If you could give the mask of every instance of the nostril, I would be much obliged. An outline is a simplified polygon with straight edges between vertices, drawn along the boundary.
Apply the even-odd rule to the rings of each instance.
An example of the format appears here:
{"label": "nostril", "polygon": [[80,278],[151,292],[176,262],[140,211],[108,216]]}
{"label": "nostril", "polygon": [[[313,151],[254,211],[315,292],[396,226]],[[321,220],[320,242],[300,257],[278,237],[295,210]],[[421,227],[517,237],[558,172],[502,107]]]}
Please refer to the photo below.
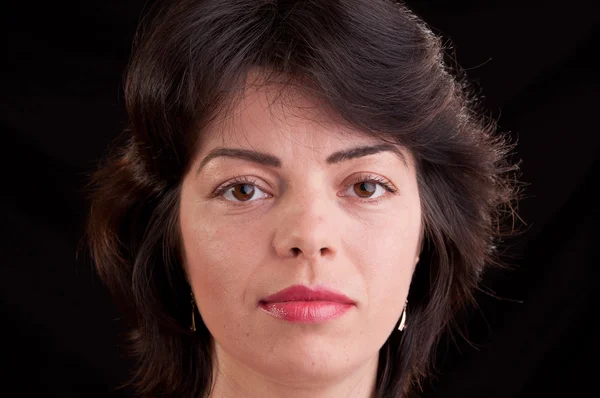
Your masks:
{"label": "nostril", "polygon": [[323,256],[332,256],[333,254],[333,252],[331,248],[329,247],[325,247],[320,249],[320,255]]}
{"label": "nostril", "polygon": [[[309,256],[309,252],[306,252],[302,250],[298,247],[294,247],[290,249],[290,252],[293,257],[297,257],[303,254],[306,256]],[[327,256],[331,254],[331,252],[330,248],[324,247],[319,250],[319,255],[322,256]]]}

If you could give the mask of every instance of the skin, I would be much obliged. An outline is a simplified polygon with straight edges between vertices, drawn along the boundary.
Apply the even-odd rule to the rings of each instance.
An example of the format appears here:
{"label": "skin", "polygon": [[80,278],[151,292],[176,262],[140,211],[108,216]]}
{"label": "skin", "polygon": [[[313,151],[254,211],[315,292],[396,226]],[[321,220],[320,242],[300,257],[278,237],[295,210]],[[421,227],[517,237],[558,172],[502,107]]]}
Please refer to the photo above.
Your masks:
{"label": "skin", "polygon": [[[379,145],[383,142],[350,129],[323,111],[318,101],[285,87],[256,85],[261,75],[255,71],[249,75],[243,97],[226,120],[205,129],[191,168],[184,177],[180,201],[180,230],[183,240],[185,268],[202,319],[213,336],[216,375],[211,397],[370,397],[374,395],[378,352],[391,333],[401,333],[395,329],[403,310],[416,263],[421,232],[421,207],[413,158],[406,149],[399,147],[365,156],[333,162],[327,160],[331,154],[357,147]],[[355,305],[341,317],[317,324],[291,323],[268,314],[258,306],[262,298],[294,284],[327,287],[341,292],[355,301]],[[280,159],[280,167],[231,156],[206,157],[217,148],[257,150]],[[284,101],[274,96],[282,89],[287,94]],[[380,182],[387,182],[397,192],[391,193]],[[218,188],[237,183],[220,194]]]}

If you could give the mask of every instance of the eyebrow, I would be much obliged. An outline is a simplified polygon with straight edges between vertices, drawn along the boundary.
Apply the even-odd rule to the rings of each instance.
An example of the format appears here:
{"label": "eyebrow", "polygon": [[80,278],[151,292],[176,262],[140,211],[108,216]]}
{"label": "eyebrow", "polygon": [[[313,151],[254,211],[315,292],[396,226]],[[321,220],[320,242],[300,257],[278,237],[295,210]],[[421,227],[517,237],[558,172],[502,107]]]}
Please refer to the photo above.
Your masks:
{"label": "eyebrow", "polygon": [[[210,161],[215,158],[222,157],[226,157],[240,159],[267,166],[278,168],[282,166],[282,161],[276,156],[266,153],[248,149],[228,148],[216,148],[203,158],[198,168],[198,174],[204,166]],[[328,156],[326,160],[327,164],[337,164],[348,160],[355,159],[383,152],[391,152],[400,158],[407,168],[408,164],[404,155],[397,147],[391,144],[380,144],[369,146],[360,146],[335,152]]]}

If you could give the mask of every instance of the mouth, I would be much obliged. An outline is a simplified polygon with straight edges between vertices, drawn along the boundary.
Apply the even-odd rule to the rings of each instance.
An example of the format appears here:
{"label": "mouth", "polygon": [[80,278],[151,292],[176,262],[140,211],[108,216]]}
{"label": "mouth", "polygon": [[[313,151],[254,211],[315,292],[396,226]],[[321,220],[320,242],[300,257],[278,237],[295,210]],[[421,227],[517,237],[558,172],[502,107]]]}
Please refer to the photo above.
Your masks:
{"label": "mouth", "polygon": [[282,290],[259,301],[259,305],[264,311],[278,319],[295,323],[306,323],[310,324],[323,323],[342,316],[357,303],[341,293],[324,288],[313,289],[300,285],[295,285]]}

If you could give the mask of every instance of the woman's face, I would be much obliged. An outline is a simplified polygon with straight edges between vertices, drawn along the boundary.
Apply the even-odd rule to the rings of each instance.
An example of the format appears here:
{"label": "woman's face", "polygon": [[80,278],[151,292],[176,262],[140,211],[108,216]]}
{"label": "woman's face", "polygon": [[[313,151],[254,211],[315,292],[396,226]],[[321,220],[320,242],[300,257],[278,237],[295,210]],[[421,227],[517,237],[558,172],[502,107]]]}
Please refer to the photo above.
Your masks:
{"label": "woman's face", "polygon": [[[335,377],[355,371],[367,363],[376,364],[379,350],[399,322],[418,255],[418,244],[421,232],[421,210],[413,159],[410,153],[401,147],[388,145],[350,130],[320,112],[319,103],[302,96],[287,97],[285,104],[274,100],[273,87],[248,88],[229,120],[204,132],[193,166],[184,178],[181,195],[180,224],[184,247],[185,268],[202,318],[214,339],[218,361],[238,364],[273,379],[299,382]],[[271,295],[298,284],[314,292],[297,290],[278,298]],[[328,294],[330,290],[345,297]]]}

